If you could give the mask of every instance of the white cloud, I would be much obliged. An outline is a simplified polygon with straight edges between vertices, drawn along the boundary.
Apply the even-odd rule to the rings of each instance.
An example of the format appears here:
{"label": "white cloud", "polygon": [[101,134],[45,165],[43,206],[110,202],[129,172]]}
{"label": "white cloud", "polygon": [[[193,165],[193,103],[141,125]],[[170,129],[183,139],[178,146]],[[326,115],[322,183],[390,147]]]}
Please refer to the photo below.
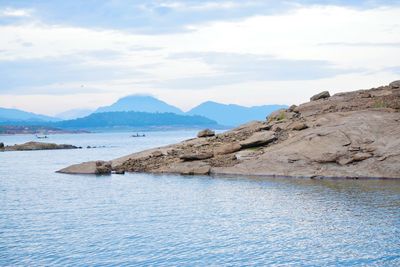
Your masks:
{"label": "white cloud", "polygon": [[[62,111],[67,106],[61,103],[68,103],[68,108],[91,107],[107,104],[126,94],[143,92],[152,93],[181,107],[186,109],[204,100],[212,99],[218,101],[250,105],[272,103],[299,103],[308,99],[309,95],[323,89],[332,89],[348,90],[371,87],[387,83],[395,79],[396,74],[389,70],[399,67],[400,46],[391,44],[400,44],[400,7],[368,9],[364,10],[333,6],[311,6],[295,9],[289,13],[266,16],[258,16],[232,22],[217,22],[190,26],[193,31],[181,33],[152,35],[141,35],[119,30],[103,30],[53,25],[46,25],[37,21],[26,24],[0,26],[0,60],[14,61],[59,58],[74,60],[81,59],[78,63],[86,68],[105,67],[111,71],[126,73],[125,78],[118,75],[107,76],[102,73],[98,80],[85,80],[85,85],[89,88],[99,88],[99,93],[92,92],[91,105],[83,105],[82,101],[71,101],[80,96],[75,94],[83,82],[78,79],[65,82],[61,85],[52,83],[25,89],[33,92],[24,96],[7,93],[0,96],[0,106],[14,105],[21,108],[53,114]],[[281,80],[244,81],[222,84],[210,84],[209,88],[202,90],[195,90],[196,84],[190,85],[190,79],[194,83],[200,78],[214,77],[222,72],[215,65],[200,58],[175,58],[170,56],[177,53],[209,53],[211,61],[213,54],[229,53],[233,55],[241,55],[245,54],[261,58],[269,56],[289,62],[302,61],[320,61],[327,62],[339,69],[363,69],[363,72],[342,74],[334,77],[322,77],[311,80],[285,80],[284,75],[280,73]],[[171,84],[162,88],[157,86],[171,80],[188,82],[185,91]],[[55,95],[42,96],[47,88],[60,88],[63,92],[63,96]],[[35,101],[28,101],[36,91],[47,104],[35,104]],[[14,10],[14,15],[22,16],[32,14],[28,11]],[[235,66],[223,69],[229,77],[229,71],[242,69]],[[107,55],[98,51],[117,51],[118,55]],[[239,56],[229,64],[244,64]],[[134,77],[128,70],[139,71],[144,74]],[[198,7],[205,8],[214,8],[209,2]],[[254,68],[258,75],[262,74],[263,68]],[[68,85],[75,95],[68,95]],[[229,9],[230,1],[222,2]],[[178,4],[173,8],[181,8]],[[252,70],[246,69],[251,75]]]}
{"label": "white cloud", "polygon": [[32,12],[32,10],[28,9],[21,9],[7,8],[3,8],[5,9],[0,9],[0,17],[30,17]]}

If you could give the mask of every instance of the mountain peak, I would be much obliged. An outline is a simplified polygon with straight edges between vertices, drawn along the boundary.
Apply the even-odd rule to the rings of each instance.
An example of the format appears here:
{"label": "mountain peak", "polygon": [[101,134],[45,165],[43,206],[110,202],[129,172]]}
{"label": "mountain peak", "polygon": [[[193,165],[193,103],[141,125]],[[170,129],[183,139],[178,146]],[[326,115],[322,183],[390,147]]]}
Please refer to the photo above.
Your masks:
{"label": "mountain peak", "polygon": [[136,94],[134,95],[130,95],[120,98],[116,102],[109,106],[101,107],[96,110],[96,113],[104,112],[123,111],[151,112],[152,113],[171,113],[182,114],[183,112],[178,108],[168,104],[166,102],[162,101],[151,95]]}

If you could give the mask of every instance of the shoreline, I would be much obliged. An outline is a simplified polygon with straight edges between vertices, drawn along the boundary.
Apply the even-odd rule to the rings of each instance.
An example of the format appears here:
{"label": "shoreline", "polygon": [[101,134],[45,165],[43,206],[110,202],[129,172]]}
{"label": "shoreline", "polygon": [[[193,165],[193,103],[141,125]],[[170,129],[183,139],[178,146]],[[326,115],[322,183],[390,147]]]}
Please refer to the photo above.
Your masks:
{"label": "shoreline", "polygon": [[[348,181],[354,180],[367,181],[394,181],[399,182],[400,178],[382,177],[360,177],[320,176],[294,176],[258,174],[249,174],[227,173],[193,174],[170,173],[148,172],[129,172],[129,171],[124,174],[137,175],[147,175],[160,177],[165,176],[178,176],[190,178],[194,177],[215,178],[224,178],[259,179],[263,180],[270,179],[287,179],[310,180],[329,180],[333,181],[337,180]],[[114,172],[107,174],[98,174],[94,175],[91,173],[69,173],[61,172],[59,170],[54,172],[57,173],[67,175],[77,176],[98,177],[114,175],[121,175]]]}
{"label": "shoreline", "polygon": [[78,164],[59,170],[63,173],[102,174],[131,172],[168,173],[195,175],[210,175],[217,174],[283,177],[289,177],[361,179],[400,179],[400,100],[400,80],[388,85],[370,89],[336,94],[332,96],[326,91],[312,97],[310,101],[299,106],[294,106],[274,112],[264,121],[253,121],[222,133],[217,134],[208,129],[199,132],[197,137],[179,143],[135,153],[109,161],[95,161]]}

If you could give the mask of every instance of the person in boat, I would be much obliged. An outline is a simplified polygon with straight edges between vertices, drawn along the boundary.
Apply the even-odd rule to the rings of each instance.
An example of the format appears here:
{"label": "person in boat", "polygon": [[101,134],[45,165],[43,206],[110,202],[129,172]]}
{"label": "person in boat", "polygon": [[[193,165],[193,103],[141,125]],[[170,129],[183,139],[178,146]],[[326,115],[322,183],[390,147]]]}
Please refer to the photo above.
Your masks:
{"label": "person in boat", "polygon": [[145,134],[140,135],[139,133],[136,133],[136,135],[132,135],[132,137],[145,137]]}

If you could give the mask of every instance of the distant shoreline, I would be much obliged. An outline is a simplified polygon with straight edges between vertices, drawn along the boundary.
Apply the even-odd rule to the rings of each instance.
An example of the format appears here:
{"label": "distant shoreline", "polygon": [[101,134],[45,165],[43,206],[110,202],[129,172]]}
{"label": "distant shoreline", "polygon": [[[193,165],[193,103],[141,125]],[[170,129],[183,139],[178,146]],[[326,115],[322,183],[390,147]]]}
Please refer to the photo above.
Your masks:
{"label": "distant shoreline", "polygon": [[[114,132],[129,133],[157,132],[166,131],[195,131],[203,128],[201,127],[150,127],[148,128],[93,128],[70,130],[62,129],[58,129],[58,131],[54,131],[44,132],[43,131],[37,132],[34,131],[30,132],[23,132],[1,133],[0,131],[0,136],[28,135],[46,135],[69,134],[82,134],[82,133],[86,134],[99,133],[116,133]],[[212,129],[217,130],[228,130],[232,128],[227,126],[220,126],[218,127],[212,127]],[[2,127],[0,124],[0,128]]]}
{"label": "distant shoreline", "polygon": [[0,136],[11,135],[43,135],[64,134],[89,133],[89,131],[83,130],[68,130],[50,127],[42,126],[27,126],[5,125],[0,125]]}

